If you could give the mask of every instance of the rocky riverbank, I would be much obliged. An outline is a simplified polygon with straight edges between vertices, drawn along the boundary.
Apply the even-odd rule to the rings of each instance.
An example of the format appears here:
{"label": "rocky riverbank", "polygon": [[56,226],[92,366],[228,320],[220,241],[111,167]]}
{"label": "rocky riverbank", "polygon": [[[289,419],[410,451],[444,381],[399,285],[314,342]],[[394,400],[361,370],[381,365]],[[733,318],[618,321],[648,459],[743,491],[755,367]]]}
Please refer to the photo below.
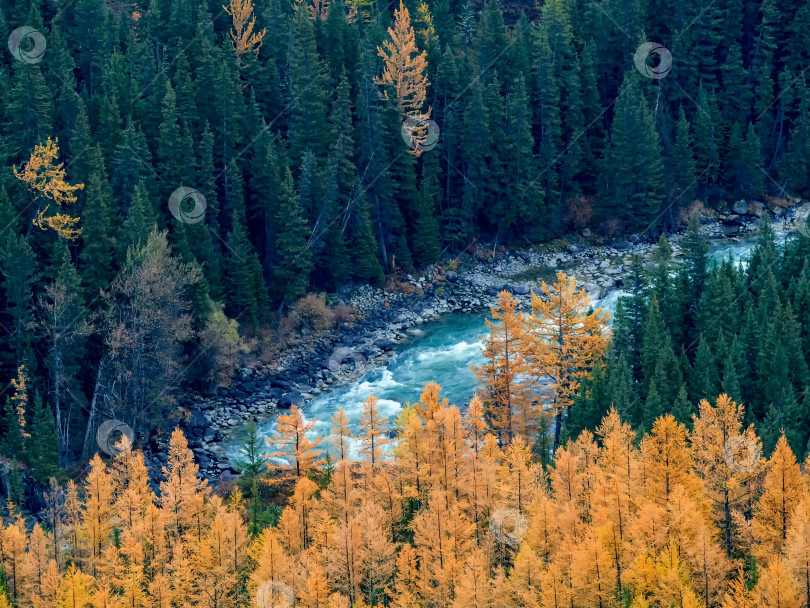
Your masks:
{"label": "rocky riverbank", "polygon": [[[204,476],[213,479],[235,475],[237,471],[225,455],[222,440],[239,436],[250,419],[260,421],[294,405],[302,407],[315,396],[356,379],[367,368],[385,365],[397,344],[424,337],[421,324],[452,312],[471,313],[494,305],[500,290],[505,289],[516,295],[524,306],[529,306],[530,293],[559,269],[574,276],[595,301],[622,285],[633,255],[647,257],[656,245],[635,238],[606,245],[591,245],[587,236],[574,238],[565,248],[511,252],[499,249],[494,257],[483,251],[462,254],[455,272],[438,266],[429,268],[422,277],[407,276],[414,294],[392,293],[365,285],[343,295],[344,301],[358,308],[358,318],[353,324],[308,337],[301,344],[288,348],[276,367],[261,365],[237,370],[231,386],[219,389],[215,395],[186,397],[179,405],[188,412],[183,427]],[[701,217],[703,234],[711,240],[734,241],[755,229],[758,217],[767,212],[763,206],[735,204],[737,213],[721,218]],[[795,209],[774,213],[777,230],[787,230],[796,214]],[[165,452],[158,445],[148,464],[158,470],[165,462]],[[676,257],[680,255],[681,233],[668,236]]]}

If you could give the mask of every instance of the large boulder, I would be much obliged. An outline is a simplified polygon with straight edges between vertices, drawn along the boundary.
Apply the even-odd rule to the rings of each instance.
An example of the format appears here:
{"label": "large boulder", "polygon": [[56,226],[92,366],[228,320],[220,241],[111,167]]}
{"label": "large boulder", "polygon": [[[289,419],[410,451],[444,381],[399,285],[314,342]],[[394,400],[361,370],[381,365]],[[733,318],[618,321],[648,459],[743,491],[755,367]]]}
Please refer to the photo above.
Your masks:
{"label": "large boulder", "polygon": [[294,388],[294,384],[291,380],[275,377],[277,378],[272,378],[270,382],[272,387],[277,388],[288,391]]}
{"label": "large boulder", "polygon": [[748,212],[748,202],[744,200],[740,200],[735,202],[730,206],[734,214],[741,215],[746,215]]}
{"label": "large boulder", "polygon": [[725,226],[730,226],[739,227],[745,224],[745,220],[739,215],[734,214],[721,218],[721,223]]}
{"label": "large boulder", "polygon": [[417,338],[421,338],[425,337],[425,333],[423,330],[416,328],[410,328],[406,330],[406,332],[409,336]]}
{"label": "large boulder", "polygon": [[194,435],[200,437],[202,436],[206,428],[210,427],[210,423],[205,415],[196,407],[187,407],[187,417],[183,426]]}
{"label": "large boulder", "polygon": [[765,213],[765,205],[761,202],[752,202],[749,206],[749,212],[758,217],[762,217]]}
{"label": "large boulder", "polygon": [[279,407],[284,409],[288,409],[294,406],[301,408],[304,404],[304,400],[299,392],[288,392],[290,393],[285,393],[279,401]]}
{"label": "large boulder", "polygon": [[372,344],[375,348],[379,349],[384,351],[393,348],[397,343],[388,338],[379,338],[374,340]]}

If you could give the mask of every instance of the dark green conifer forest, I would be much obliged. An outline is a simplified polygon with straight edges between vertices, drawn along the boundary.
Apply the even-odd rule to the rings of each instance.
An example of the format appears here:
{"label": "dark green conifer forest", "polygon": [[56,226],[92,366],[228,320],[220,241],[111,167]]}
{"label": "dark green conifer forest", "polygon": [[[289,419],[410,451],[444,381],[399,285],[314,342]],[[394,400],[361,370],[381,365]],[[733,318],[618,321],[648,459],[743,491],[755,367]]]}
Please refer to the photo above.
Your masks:
{"label": "dark green conifer forest", "polygon": [[[0,31],[9,34],[24,26],[37,32],[0,53],[0,378],[3,387],[0,454],[24,459],[44,482],[59,468],[85,461],[96,448],[92,431],[103,411],[123,411],[138,433],[175,414],[176,395],[186,387],[209,388],[220,383],[220,364],[243,353],[308,292],[335,292],[350,283],[382,285],[390,275],[419,271],[480,241],[516,247],[535,246],[586,228],[605,241],[632,233],[651,239],[684,226],[695,209],[726,211],[735,200],[791,200],[810,195],[810,98],[805,73],[810,61],[810,4],[796,0],[602,0],[549,0],[533,3],[468,0],[259,0],[222,5],[223,0],[5,0],[0,5]],[[616,318],[614,345],[569,419],[568,434],[594,427],[612,401],[631,424],[645,428],[665,409],[688,423],[691,404],[723,391],[746,404],[748,419],[760,421],[768,447],[808,396],[810,290],[806,251],[778,252],[766,229],[756,256],[744,272],[725,265],[709,270],[701,238],[691,232],[683,243],[690,266],[672,276],[665,246],[654,270],[639,268]],[[384,81],[385,47],[406,9],[416,44],[406,57],[421,63],[424,79],[409,100]],[[61,189],[59,202],[22,178],[49,149]],[[413,98],[439,137],[421,150],[402,123],[414,113]],[[810,418],[802,413],[787,438],[797,455],[805,452]],[[23,415],[15,407],[13,378],[27,383],[29,399]],[[667,48],[665,53],[633,61],[638,46],[651,40]]]}

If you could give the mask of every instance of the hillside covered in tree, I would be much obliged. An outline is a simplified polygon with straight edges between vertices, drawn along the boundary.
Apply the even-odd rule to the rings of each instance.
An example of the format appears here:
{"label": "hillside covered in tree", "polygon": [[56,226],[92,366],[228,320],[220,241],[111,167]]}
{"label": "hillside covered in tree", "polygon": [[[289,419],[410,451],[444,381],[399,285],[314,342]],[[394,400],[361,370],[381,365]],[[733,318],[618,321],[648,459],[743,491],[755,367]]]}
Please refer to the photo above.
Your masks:
{"label": "hillside covered in tree", "polygon": [[[121,409],[139,431],[166,417],[178,388],[188,382],[210,387],[227,378],[228,365],[283,312],[310,291],[332,292],[350,282],[380,282],[394,273],[419,269],[482,239],[503,244],[536,244],[585,227],[607,237],[627,231],[649,234],[680,223],[695,206],[724,210],[738,198],[790,197],[808,194],[808,94],[805,86],[810,12],[802,2],[722,0],[705,3],[560,0],[538,4],[438,0],[384,4],[373,0],[270,0],[196,1],[14,0],[0,6],[0,31],[9,32],[9,52],[0,56],[0,373],[5,383],[23,373],[55,420],[62,466],[87,456],[98,411]],[[638,65],[633,54],[647,40],[668,48],[673,67],[662,78],[652,55]]]}

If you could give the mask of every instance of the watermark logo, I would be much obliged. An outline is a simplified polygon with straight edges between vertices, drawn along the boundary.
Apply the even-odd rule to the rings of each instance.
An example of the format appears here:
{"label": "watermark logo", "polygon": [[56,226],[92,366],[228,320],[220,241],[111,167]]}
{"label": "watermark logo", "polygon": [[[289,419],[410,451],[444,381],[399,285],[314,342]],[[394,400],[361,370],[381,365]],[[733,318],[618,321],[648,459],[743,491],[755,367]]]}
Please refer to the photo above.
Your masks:
{"label": "watermark logo", "polygon": [[[187,187],[178,187],[171,195],[169,199],[169,208],[173,216],[178,220],[187,224],[196,224],[202,221],[207,207],[207,202],[204,196],[200,192],[193,188]],[[187,199],[193,203],[193,207],[189,208],[189,204]]]}
{"label": "watermark logo", "polygon": [[806,203],[797,210],[796,217],[796,232],[806,238],[810,239],[810,226],[808,226],[808,220],[810,220],[810,203]]}
{"label": "watermark logo", "polygon": [[760,459],[761,454],[761,450],[756,440],[750,437],[739,435],[734,435],[725,442],[723,449],[723,457],[725,462],[732,470],[743,473],[750,473],[755,469]]}
{"label": "watermark logo", "polygon": [[11,53],[17,60],[27,64],[35,64],[40,62],[43,58],[47,45],[46,40],[43,34],[34,28],[29,26],[23,26],[14,30],[10,35],[8,39],[8,47]]}
{"label": "watermark logo", "polygon": [[[634,55],[634,63],[639,72],[646,77],[657,80],[663,78],[669,74],[672,66],[672,56],[669,50],[661,44],[653,42],[648,42],[640,45]],[[652,61],[656,63],[650,64],[650,57],[653,57]]]}
{"label": "watermark logo", "polygon": [[292,589],[286,584],[273,580],[269,580],[259,586],[256,597],[258,608],[293,608],[295,600],[295,595]]}
{"label": "watermark logo", "polygon": [[498,542],[514,547],[519,546],[528,528],[528,523],[526,519],[517,509],[509,508],[502,508],[494,512],[490,518],[490,529],[493,535]]}
{"label": "watermark logo", "polygon": [[368,361],[366,356],[362,353],[350,347],[338,347],[331,355],[327,365],[330,371],[334,374],[342,372],[346,375],[353,377],[358,377],[363,375],[367,368]]}
{"label": "watermark logo", "polygon": [[99,448],[107,455],[113,457],[119,454],[123,451],[119,444],[123,437],[127,437],[130,448],[134,442],[134,431],[126,424],[120,421],[114,419],[110,419],[103,422],[98,428],[96,437]]}
{"label": "watermark logo", "polygon": [[406,144],[412,149],[421,152],[430,151],[438,144],[440,130],[437,123],[431,119],[424,117],[414,117],[408,116],[404,121],[401,128],[401,135]]}

